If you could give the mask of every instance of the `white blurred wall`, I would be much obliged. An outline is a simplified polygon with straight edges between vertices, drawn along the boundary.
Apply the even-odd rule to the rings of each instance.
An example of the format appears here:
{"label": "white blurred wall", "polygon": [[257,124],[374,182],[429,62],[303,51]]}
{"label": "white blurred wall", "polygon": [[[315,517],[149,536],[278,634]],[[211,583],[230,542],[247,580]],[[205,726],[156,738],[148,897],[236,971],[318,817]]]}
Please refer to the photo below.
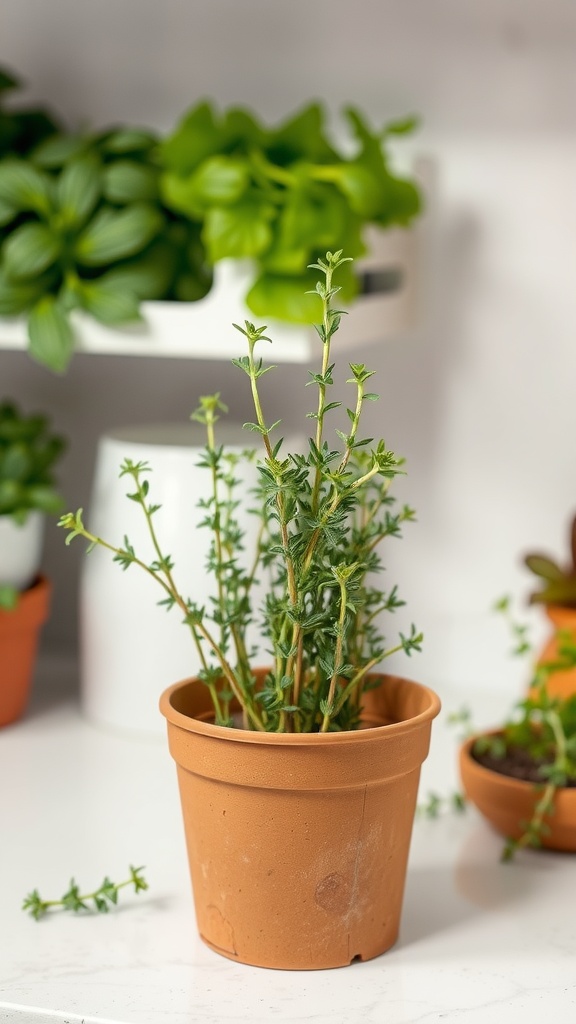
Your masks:
{"label": "white blurred wall", "polygon": [[[435,158],[438,176],[426,277],[428,302],[417,334],[366,351],[365,360],[377,368],[381,405],[370,408],[371,428],[408,459],[409,474],[400,493],[418,508],[419,519],[402,544],[390,543],[389,579],[399,579],[410,613],[426,635],[425,653],[403,668],[442,690],[450,684],[515,687],[522,671],[507,659],[508,635],[488,610],[495,597],[508,590],[525,596],[531,580],[519,567],[519,552],[535,547],[564,552],[567,522],[576,506],[575,472],[576,406],[576,6],[569,0],[489,0],[480,5],[472,0],[314,0],[243,0],[100,0],[96,5],[70,0],[4,0],[0,9],[0,62],[27,78],[29,98],[51,100],[72,124],[132,121],[168,129],[187,106],[206,95],[226,104],[245,102],[273,120],[315,96],[324,99],[335,112],[348,102],[364,108],[376,121],[417,110],[425,121],[414,148]],[[222,365],[82,356],[63,380],[48,375],[20,353],[0,352],[0,394],[11,394],[25,405],[52,409],[56,424],[72,438],[63,480],[71,507],[86,503],[97,435],[110,426],[187,417],[198,393],[220,388],[239,420],[249,409],[234,369]],[[66,549],[56,529],[50,531],[46,562],[57,588],[54,612],[44,643],[54,649],[74,646],[76,579],[80,550]],[[294,428],[308,401],[305,369],[285,367],[266,378],[272,403]]]}

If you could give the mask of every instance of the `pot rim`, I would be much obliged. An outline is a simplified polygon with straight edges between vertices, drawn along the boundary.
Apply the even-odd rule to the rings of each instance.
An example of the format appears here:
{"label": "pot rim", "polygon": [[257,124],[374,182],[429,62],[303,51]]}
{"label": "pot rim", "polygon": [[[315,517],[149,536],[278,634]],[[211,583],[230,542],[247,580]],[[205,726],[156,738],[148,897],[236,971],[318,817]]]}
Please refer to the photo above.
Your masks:
{"label": "pot rim", "polygon": [[[161,695],[159,704],[160,710],[169,723],[186,731],[229,741],[242,743],[287,746],[328,745],[350,743],[369,743],[380,737],[393,735],[397,736],[415,729],[436,717],[441,709],[440,698],[433,690],[415,681],[385,673],[375,673],[367,678],[379,678],[416,688],[428,697],[428,707],[421,713],[405,720],[364,729],[322,733],[273,733],[231,728],[202,720],[179,712],[172,705],[173,696],[187,686],[200,681],[195,677],[190,677],[180,681],[167,688]],[[253,672],[263,671],[257,668]]]}
{"label": "pot rim", "polygon": [[[502,735],[502,729],[483,730],[464,741],[460,748],[460,757],[461,763],[466,763],[468,770],[472,770],[480,776],[490,780],[490,784],[521,793],[533,792],[537,784],[526,780],[519,779],[500,773],[481,764],[472,756],[472,745],[480,738],[488,736],[495,736]],[[572,799],[576,801],[576,787],[559,787],[556,791],[556,799]]]}

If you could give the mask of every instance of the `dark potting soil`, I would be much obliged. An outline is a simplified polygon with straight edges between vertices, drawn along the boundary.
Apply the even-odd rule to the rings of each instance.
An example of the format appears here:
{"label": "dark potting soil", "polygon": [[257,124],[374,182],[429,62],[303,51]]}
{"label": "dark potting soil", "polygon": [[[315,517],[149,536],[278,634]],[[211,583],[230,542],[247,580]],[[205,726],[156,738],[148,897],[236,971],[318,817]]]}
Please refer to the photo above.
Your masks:
{"label": "dark potting soil", "polygon": [[[521,748],[510,748],[504,757],[498,759],[488,752],[480,754],[473,751],[472,755],[475,761],[492,771],[513,778],[534,783],[541,783],[545,780],[539,770],[546,762],[542,760],[536,760],[525,750]],[[567,788],[576,788],[576,779],[570,779],[567,784]]]}

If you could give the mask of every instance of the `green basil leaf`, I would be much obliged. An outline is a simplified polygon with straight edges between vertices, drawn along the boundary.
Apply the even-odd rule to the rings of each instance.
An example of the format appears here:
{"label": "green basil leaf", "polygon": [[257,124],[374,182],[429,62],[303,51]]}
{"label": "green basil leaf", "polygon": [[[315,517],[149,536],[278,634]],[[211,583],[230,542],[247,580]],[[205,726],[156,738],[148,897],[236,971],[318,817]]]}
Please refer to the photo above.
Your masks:
{"label": "green basil leaf", "polygon": [[104,179],[103,190],[105,198],[112,203],[125,204],[140,201],[153,201],[157,199],[159,191],[158,184],[158,173],[154,168],[146,166],[127,160],[118,160],[106,166],[104,170]]}
{"label": "green basil leaf", "polygon": [[418,116],[414,115],[405,118],[393,121],[385,125],[383,132],[383,136],[390,135],[404,135],[412,133],[419,127],[420,119]]}
{"label": "green basil leaf", "polygon": [[14,207],[0,198],[0,227],[5,226],[17,216],[18,212]]}
{"label": "green basil leaf", "polygon": [[74,346],[74,338],[71,326],[67,317],[56,297],[52,295],[45,295],[36,305],[31,312],[28,321],[28,331],[30,342],[29,351],[31,356],[39,362],[55,372],[62,373],[66,370],[71,357]]}
{"label": "green basil leaf", "polygon": [[184,177],[192,173],[204,160],[220,151],[222,142],[222,128],[217,124],[215,114],[210,104],[204,101],[191,110],[180,123],[174,133],[161,144],[160,150],[163,166]]}
{"label": "green basil leaf", "polygon": [[[248,307],[260,319],[275,318],[291,322],[311,324],[319,322],[321,317],[321,300],[314,290],[318,275],[308,269],[305,274],[298,276],[286,276],[264,273],[260,275],[246,297]],[[338,281],[341,289],[338,295],[338,301],[349,303],[358,292],[358,282],[349,264],[345,264],[338,270],[339,276]],[[314,293],[309,295],[311,289]]]}
{"label": "green basil leaf", "polygon": [[276,215],[275,207],[259,197],[248,195],[232,207],[216,207],[208,209],[202,235],[211,262],[228,257],[237,258],[254,257],[265,251],[270,246],[273,236],[271,223]]}
{"label": "green basil leaf", "polygon": [[347,206],[343,197],[330,186],[317,186],[312,188],[298,187],[291,190],[280,218],[280,237],[283,249],[292,250],[303,248],[318,254],[323,250],[342,247],[337,244],[342,237],[348,216]]}
{"label": "green basil leaf", "polygon": [[227,205],[237,202],[246,191],[250,178],[249,167],[246,160],[229,156],[215,156],[208,159],[198,168],[189,181],[189,186],[197,201],[205,207],[212,205]]}
{"label": "green basil leaf", "polygon": [[307,160],[313,162],[331,162],[337,159],[337,154],[327,141],[324,128],[325,110],[320,104],[314,103],[309,105],[295,115],[290,117],[284,124],[270,133],[270,140],[265,147],[267,153],[272,160],[282,165],[290,164],[300,160]]}
{"label": "green basil leaf", "polygon": [[102,176],[100,166],[96,157],[91,154],[74,160],[65,167],[57,181],[56,198],[62,223],[66,227],[79,228],[85,223],[93,211],[100,197],[102,188]]}
{"label": "green basil leaf", "polygon": [[62,498],[54,488],[47,484],[37,484],[26,487],[27,502],[30,508],[34,508],[51,515],[56,514],[62,510],[64,503]]}
{"label": "green basil leaf", "polygon": [[79,238],[76,247],[76,255],[80,263],[89,266],[101,266],[135,254],[142,250],[161,229],[163,220],[159,210],[145,204],[136,204],[118,211],[105,208],[98,212]]}
{"label": "green basil leaf", "polygon": [[382,208],[384,191],[382,183],[369,167],[358,161],[338,165],[330,168],[333,182],[341,191],[347,199],[352,210],[365,220],[370,220],[378,214]]}
{"label": "green basil leaf", "polygon": [[0,200],[19,212],[33,211],[41,215],[49,214],[51,207],[51,182],[47,175],[23,160],[8,158],[0,162]]}
{"label": "green basil leaf", "polygon": [[83,283],[80,294],[80,300],[83,308],[103,324],[121,324],[141,320],[138,300],[134,294],[124,288],[116,287],[112,284],[98,280],[90,283]]}
{"label": "green basil leaf", "polygon": [[33,306],[43,293],[47,283],[44,278],[36,278],[32,281],[22,281],[14,282],[7,279],[6,274],[0,271],[0,317],[15,317]]}
{"label": "green basil leaf", "polygon": [[166,298],[177,270],[179,259],[179,253],[174,246],[162,240],[152,243],[145,253],[103,274],[97,281],[108,284],[117,289],[125,289],[141,300]]}
{"label": "green basil leaf", "polygon": [[0,480],[0,514],[8,514],[20,508],[24,502],[26,492],[20,483],[8,478],[4,480]]}
{"label": "green basil leaf", "polygon": [[202,221],[205,211],[201,204],[197,201],[196,197],[190,187],[191,178],[181,176],[171,172],[166,172],[160,178],[160,189],[162,200],[167,208],[178,213],[183,213],[190,218]]}
{"label": "green basil leaf", "polygon": [[410,181],[387,175],[383,206],[378,216],[374,218],[375,222],[384,227],[392,225],[408,226],[421,211],[423,205],[421,193],[415,184]]}
{"label": "green basil leaf", "polygon": [[252,113],[242,108],[231,108],[224,113],[221,128],[227,149],[231,151],[240,146],[244,148],[255,146],[262,147],[265,141],[267,133],[254,117]]}
{"label": "green basil leaf", "polygon": [[248,162],[240,158],[221,156],[214,156],[206,160],[192,175],[185,178],[169,173],[164,175],[162,181],[162,192],[164,200],[171,209],[184,213],[193,218],[202,219],[207,209],[213,206],[226,206],[237,202],[245,193],[249,185],[250,175]]}
{"label": "green basil leaf", "polygon": [[30,472],[32,464],[29,452],[29,448],[24,442],[16,442],[11,444],[5,449],[0,465],[0,479],[4,480],[11,479],[20,482],[25,481]]}
{"label": "green basil leaf", "polygon": [[317,294],[308,294],[310,287],[314,288],[316,279],[312,279],[312,275],[285,276],[277,274],[264,273],[259,276],[246,297],[247,306],[259,318],[275,318],[291,322],[312,324],[320,321],[322,313],[321,300]]}
{"label": "green basil leaf", "polygon": [[103,152],[114,154],[125,154],[142,152],[147,150],[156,144],[157,140],[155,135],[151,132],[139,129],[121,129],[106,135],[100,142],[100,147]]}
{"label": "green basil leaf", "polygon": [[3,247],[4,267],[8,278],[23,279],[35,277],[54,264],[60,253],[60,240],[54,236],[48,227],[42,223],[30,222],[22,225],[12,232],[5,241]]}
{"label": "green basil leaf", "polygon": [[33,151],[31,158],[36,164],[43,168],[54,169],[61,167],[69,161],[82,155],[90,144],[90,139],[84,136],[54,134],[38,145]]}

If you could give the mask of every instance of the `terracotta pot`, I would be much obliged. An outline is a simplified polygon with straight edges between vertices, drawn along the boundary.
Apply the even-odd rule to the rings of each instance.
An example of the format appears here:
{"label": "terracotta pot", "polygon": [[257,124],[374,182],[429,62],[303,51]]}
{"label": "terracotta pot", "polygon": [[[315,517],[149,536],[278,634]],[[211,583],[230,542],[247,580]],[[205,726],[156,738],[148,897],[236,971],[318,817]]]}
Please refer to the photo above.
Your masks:
{"label": "terracotta pot", "polygon": [[381,686],[365,694],[365,730],[322,734],[271,734],[219,727],[206,720],[212,710],[208,690],[199,680],[186,680],[164,692],[159,705],[168,722],[169,747],[177,768],[198,925],[202,939],[216,951],[231,959],[258,966],[300,970],[338,967],[377,956],[392,946],[397,938],[410,840],[421,765],[428,753],[432,719],[439,713],[440,701],[432,691],[416,683],[391,676],[381,676]]}
{"label": "terracotta pot", "polygon": [[26,707],[30,691],[40,629],[47,617],[50,592],[50,585],[46,578],[40,576],[35,584],[21,594],[14,610],[0,610],[0,727],[12,723],[22,715]]}
{"label": "terracotta pot", "polygon": [[[554,628],[553,632],[544,647],[537,661],[538,665],[557,660],[559,656],[558,632],[562,631],[570,634],[571,638],[576,642],[576,609],[552,605],[545,606],[545,611]],[[569,669],[552,673],[547,682],[547,690],[550,695],[564,699],[576,693],[576,666]]]}
{"label": "terracotta pot", "polygon": [[[462,785],[466,796],[477,808],[497,831],[504,836],[518,839],[524,831],[522,823],[530,820],[539,795],[532,783],[519,780],[500,774],[481,765],[472,757],[472,747],[478,737],[472,737],[461,747],[459,760]],[[557,792],[554,807],[554,814],[544,819],[551,832],[542,837],[542,845],[550,849],[576,852],[576,788],[566,788]]]}

